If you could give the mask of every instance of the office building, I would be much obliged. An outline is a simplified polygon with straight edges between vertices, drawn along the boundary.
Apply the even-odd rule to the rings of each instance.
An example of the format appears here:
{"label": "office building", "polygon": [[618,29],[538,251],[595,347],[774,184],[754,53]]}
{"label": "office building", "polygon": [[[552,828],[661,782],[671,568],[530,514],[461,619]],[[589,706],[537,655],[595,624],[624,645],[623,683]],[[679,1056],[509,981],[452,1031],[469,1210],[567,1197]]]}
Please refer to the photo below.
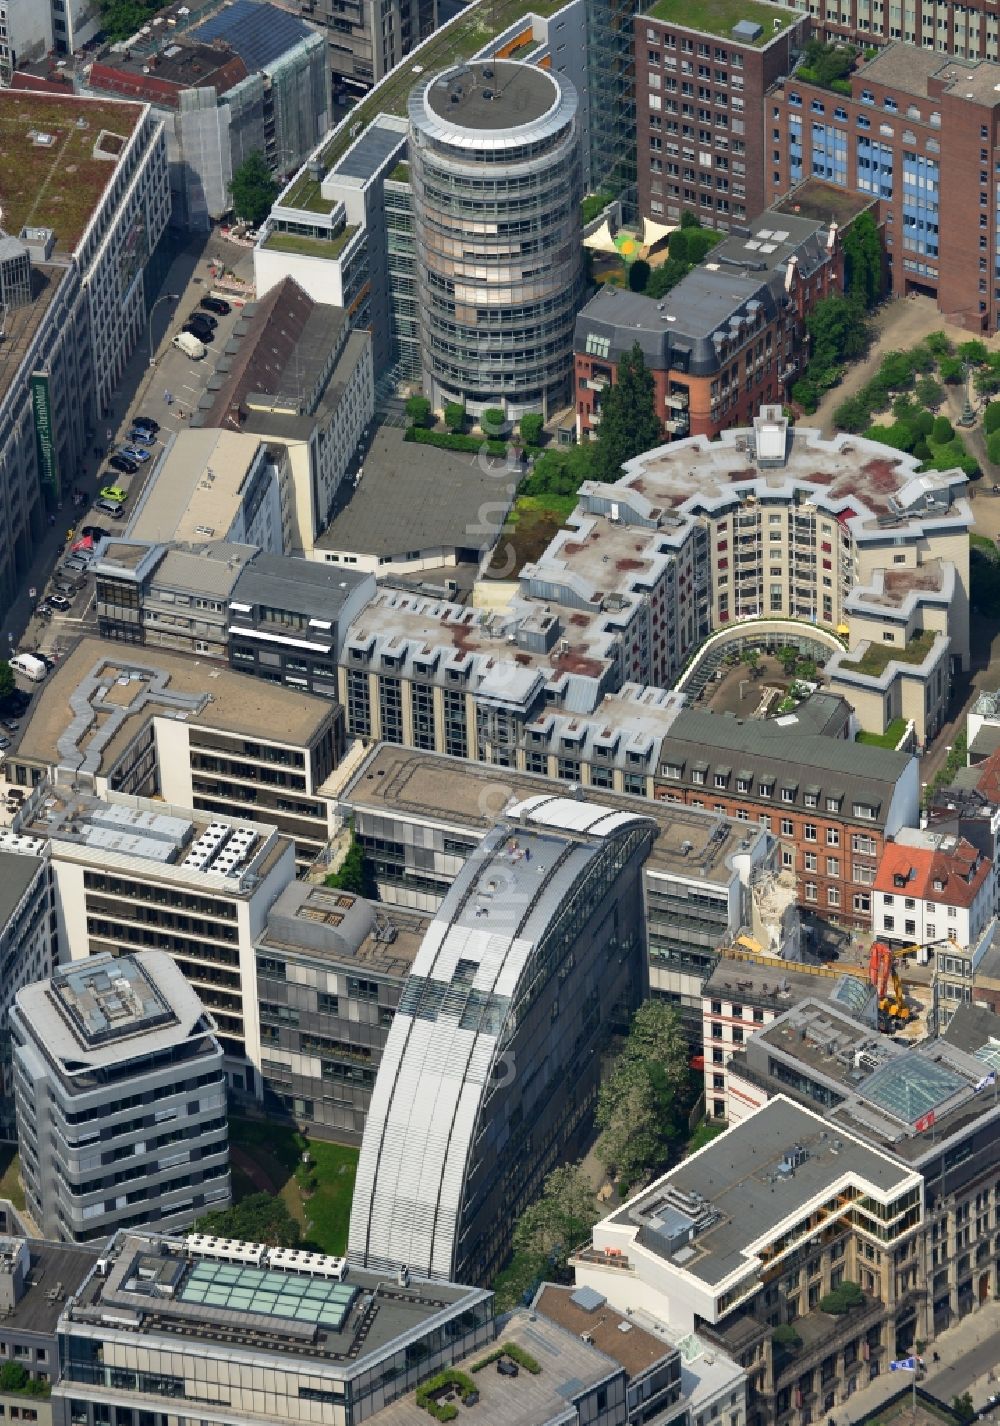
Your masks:
{"label": "office building", "polygon": [[102,49],[80,76],[85,92],[148,103],[164,126],[167,141],[174,224],[202,230],[231,210],[230,184],[234,173],[251,153],[261,153],[273,173],[290,173],[300,164],[326,130],[330,117],[329,83],[322,37],[301,20],[265,0],[237,0],[229,5],[213,6],[215,14],[194,16],[196,23],[178,34],[176,24],[157,22],[143,27],[125,47],[116,43]]}
{"label": "office building", "polygon": [[896,42],[850,74],[850,94],[835,94],[791,75],[768,95],[772,116],[771,184],[776,197],[812,174],[843,190],[859,191],[878,199],[892,292],[899,295],[915,292],[931,295],[944,315],[971,330],[995,331],[1000,315],[1000,259],[993,197],[998,139],[1000,65],[991,60],[969,61]]}
{"label": "office building", "polygon": [[[255,281],[258,295],[292,275],[315,301],[344,307],[353,328],[371,331],[373,368],[387,391],[399,381],[415,382],[421,377],[421,338],[414,228],[415,216],[408,149],[408,108],[411,92],[421,76],[435,75],[464,61],[515,58],[545,69],[560,83],[564,77],[577,93],[576,122],[584,152],[590,143],[584,0],[571,0],[553,9],[536,10],[522,0],[474,0],[444,22],[378,83],[369,96],[345,115],[278,198],[254,251]],[[353,21],[347,12],[336,17],[341,33],[347,34]],[[544,218],[549,235],[552,213]],[[630,51],[631,35],[621,42]],[[578,222],[571,237],[580,237]],[[555,301],[562,311],[561,291]]]}
{"label": "office building", "polygon": [[[49,1389],[60,1379],[57,1325],[67,1300],[93,1270],[100,1253],[97,1247],[45,1241],[27,1235],[23,1226],[4,1213],[4,1234],[0,1239],[0,1301],[4,1306],[0,1322],[0,1355],[23,1366],[32,1385],[30,1397],[23,1392],[0,1392],[8,1420],[37,1420],[37,1426],[63,1426],[62,1405],[53,1406]],[[33,1417],[24,1415],[27,1410],[37,1414]],[[11,1407],[20,1414],[14,1417]]]}
{"label": "office building", "polygon": [[400,1261],[435,1278],[457,1274],[469,1281],[490,1281],[508,1253],[513,1224],[552,1168],[577,1154],[591,1128],[602,1050],[613,1025],[625,1025],[647,986],[641,870],[656,831],[651,819],[544,796],[515,805],[458,874],[419,949],[386,1041],[365,1128],[352,1208],[348,1257],[371,1268]]}
{"label": "office building", "polygon": [[165,447],[129,516],[125,532],[128,541],[153,544],[171,542],[195,544],[218,541],[256,546],[266,552],[283,553],[291,548],[293,492],[289,459],[285,448],[248,432],[210,427],[195,430],[188,426],[166,438]]}
{"label": "office building", "polygon": [[[718,959],[719,948],[734,943],[745,929],[771,952],[790,954],[797,944],[797,923],[792,905],[794,887],[774,876],[778,845],[759,824],[737,822],[710,812],[592,788],[585,803],[653,819],[658,831],[643,867],[650,993],[677,1006],[692,1045],[700,1052],[702,1036],[702,985]],[[471,762],[381,743],[331,787],[340,821],[349,824],[366,857],[382,903],[391,919],[397,907],[432,915],[438,910],[454,879],[508,806],[545,795],[557,801],[566,791],[559,781],[499,767],[488,770]]]}
{"label": "office building", "polygon": [[225,660],[228,655],[228,601],[242,568],[259,553],[255,546],[219,541],[178,544],[143,542],[111,537],[102,542],[91,567],[95,575],[95,606],[100,637],[117,642],[146,645]]}
{"label": "office building", "polygon": [[882,852],[874,885],[873,929],[878,937],[892,946],[931,942],[946,938],[965,950],[976,942],[993,916],[996,894],[994,863],[967,841],[936,831],[903,828]]}
{"label": "office building", "polygon": [[187,1226],[209,1209],[229,1204],[228,1131],[222,1051],[209,1014],[170,956],[158,950],[117,957],[107,953],[58,969],[51,978],[19,990],[11,1018],[14,1041],[14,1074],[21,1173],[29,1211],[46,1236],[55,1240],[92,1241],[105,1239],[118,1228],[152,1224],[170,1232]]}
{"label": "office building", "polygon": [[[760,1424],[799,1421],[804,1405],[825,1416],[886,1367],[901,1337],[901,1311],[913,1297],[926,1214],[922,1173],[860,1137],[779,1094],[744,1123],[726,1132],[595,1226],[592,1245],[573,1258],[578,1286],[592,1287],[620,1311],[640,1306],[679,1334],[691,1330],[730,1353],[749,1377],[748,1421]],[[829,1315],[818,1306],[826,1294],[856,1277],[861,1280],[862,1304],[843,1316]],[[792,1321],[800,1346],[787,1350],[772,1336],[775,1325]]]}
{"label": "office building", "polygon": [[51,860],[59,944],[70,961],[79,962],[96,955],[137,953],[150,946],[169,952],[213,1016],[232,1089],[261,1098],[260,1063],[254,944],[263,930],[268,909],[295,875],[293,847],[270,825],[195,814],[167,803],[113,793],[99,797],[61,782],[41,783],[15,819],[14,831],[0,833],[0,847],[24,847]]}
{"label": "office building", "polygon": [[29,64],[42,62],[50,55],[66,56],[81,48],[99,32],[100,15],[84,0],[71,0],[68,5],[51,0],[4,0],[0,7],[0,24],[2,31],[0,42],[0,76],[5,87],[10,85],[15,70]]}
{"label": "office building", "polygon": [[695,213],[704,226],[726,231],[755,217],[778,195],[767,181],[768,89],[792,70],[810,34],[811,22],[801,9],[771,4],[753,4],[744,17],[712,3],[700,8],[696,24],[680,0],[658,0],[634,21],[636,140],[638,152],[638,204],[641,215],[673,226],[685,210]]}
{"label": "office building", "polygon": [[4,260],[1,299],[4,305],[4,336],[0,375],[0,463],[8,532],[0,558],[0,613],[8,607],[26,581],[37,542],[48,528],[46,514],[62,500],[81,465],[138,339],[144,334],[148,307],[160,278],[162,255],[158,247],[171,210],[163,129],[147,107],[82,99],[74,96],[0,89],[0,139],[5,153],[19,156],[8,172],[3,195]]}
{"label": "office building", "polygon": [[51,874],[46,858],[18,848],[16,842],[0,846],[0,1136],[9,1141],[16,1138],[9,1013],[15,997],[22,987],[44,979],[50,975],[57,958],[56,921]]}
{"label": "office building", "polygon": [[395,0],[388,6],[376,5],[373,0],[354,0],[346,7],[331,0],[300,0],[300,7],[311,23],[324,25],[328,64],[331,71],[335,97],[360,97],[377,84],[423,39],[438,26],[444,7],[431,0]]}
{"label": "office building", "polygon": [[374,415],[374,382],[370,333],[351,329],[345,310],[313,301],[292,278],[286,278],[256,301],[245,306],[207,392],[191,416],[191,426],[238,431],[286,451],[290,478],[289,525],[284,550],[309,555],[343,493],[342,483],[357,464],[356,450]]}
{"label": "office building", "polygon": [[[534,65],[505,60],[463,64],[419,80],[410,97],[408,151],[412,194],[424,389],[435,409],[457,400],[473,416],[497,407],[512,419],[527,411],[553,412],[566,404],[570,390],[573,324],[583,291],[583,258],[579,213],[582,191],[582,150],[575,88],[567,78]],[[484,227],[469,224],[470,211],[478,214]],[[531,212],[530,236],[525,235],[525,215]]]}
{"label": "office building", "polygon": [[378,907],[349,892],[296,881],[287,886],[272,906],[255,953],[265,1107],[291,1117],[308,1134],[360,1143],[371,1096],[392,1018],[431,918],[394,907]]}
{"label": "office building", "polygon": [[142,649],[84,637],[49,677],[36,698],[31,716],[4,767],[14,785],[29,788],[63,768],[94,788],[99,796],[115,791],[147,797],[156,796],[175,806],[226,819],[238,815],[270,825],[294,842],[297,860],[304,869],[314,862],[328,840],[328,807],[319,789],[344,753],[343,714],[337,703],[241,675],[221,665],[159,649]]}
{"label": "office building", "polygon": [[660,301],[605,284],[578,314],[574,342],[578,439],[594,438],[599,428],[602,393],[615,384],[619,359],[638,343],[653,377],[656,409],[666,439],[692,434],[714,439],[729,425],[751,423],[761,403],[782,400],[804,364],[805,318],[816,302],[843,288],[843,253],[838,225],[764,212],[739,235],[734,234],[711,250],[705,261]]}
{"label": "office building", "polygon": [[[938,1034],[946,1034],[959,1010],[963,1007],[995,1013],[1000,1010],[1000,923],[994,916],[967,946],[943,945],[936,948],[932,955],[931,1006],[927,1013],[928,1028]],[[1000,1026],[994,1026],[994,1033],[1000,1032]]]}
{"label": "office building", "polygon": [[346,629],[372,596],[376,588],[374,576],[297,559],[288,559],[262,553],[244,567],[233,587],[228,605],[228,656],[233,669],[291,688],[336,700],[337,694],[337,669]]}
{"label": "office building", "polygon": [[[59,1326],[61,1380],[55,1393],[63,1411],[75,1400],[81,1425],[96,1426],[113,1410],[150,1410],[153,1426],[162,1426],[180,1408],[215,1426],[234,1421],[295,1423],[389,1421],[384,1409],[445,1366],[486,1354],[496,1336],[492,1295],[480,1289],[420,1279],[396,1268],[387,1274],[365,1271],[320,1254],[195,1235],[184,1238],[120,1232],[72,1300],[64,1303]],[[568,1340],[575,1370],[588,1350]],[[563,1382],[552,1352],[554,1381]],[[601,1357],[602,1377],[614,1366]],[[172,1398],[157,1410],[156,1395]],[[508,1404],[514,1393],[504,1385]]]}

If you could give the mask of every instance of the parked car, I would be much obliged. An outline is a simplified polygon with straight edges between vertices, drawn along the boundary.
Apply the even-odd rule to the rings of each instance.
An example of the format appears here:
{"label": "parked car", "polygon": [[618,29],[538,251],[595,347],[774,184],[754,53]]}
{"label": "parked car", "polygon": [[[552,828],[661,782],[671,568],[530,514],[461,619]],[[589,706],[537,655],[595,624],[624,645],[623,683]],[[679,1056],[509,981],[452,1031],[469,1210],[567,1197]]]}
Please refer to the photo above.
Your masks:
{"label": "parked car", "polygon": [[56,665],[56,661],[49,656],[37,650],[36,655],[46,666],[49,671],[55,670]]}
{"label": "parked car", "polygon": [[72,554],[64,560],[60,567],[60,571],[67,574],[84,573],[89,569],[90,561],[86,558],[77,554]]}
{"label": "parked car", "polygon": [[60,593],[55,593],[48,596],[48,602],[51,607],[61,611],[65,611],[71,607],[71,600]]}
{"label": "parked car", "polygon": [[206,325],[213,331],[218,327],[218,319],[207,312],[197,309],[189,315],[188,322],[193,323],[201,323]]}
{"label": "parked car", "polygon": [[101,498],[96,501],[94,506],[95,510],[108,515],[113,519],[121,519],[124,515],[124,505],[119,502]]}
{"label": "parked car", "polygon": [[[81,586],[74,578],[69,577],[65,578],[56,578],[53,582],[53,588],[57,593],[67,597],[70,601],[76,596]],[[54,595],[50,595],[49,600],[51,604],[54,599]]]}
{"label": "parked car", "polygon": [[199,303],[199,307],[218,316],[227,316],[231,311],[231,305],[223,299],[211,296],[204,296]]}
{"label": "parked car", "polygon": [[214,330],[200,323],[190,322],[186,322],[182,329],[182,333],[192,336],[204,345],[210,344],[215,336]]}
{"label": "parked car", "polygon": [[110,533],[105,527],[94,525],[84,525],[81,529],[80,533],[82,537],[88,537],[96,541],[107,537]]}
{"label": "parked car", "polygon": [[0,721],[0,727],[2,727],[11,733],[15,733],[19,730],[20,726],[19,720],[12,718],[2,718]]}
{"label": "parked car", "polygon": [[133,418],[132,425],[134,428],[143,429],[155,435],[160,429],[160,425],[154,418],[143,415],[139,415]]}
{"label": "parked car", "polygon": [[136,462],[141,465],[151,459],[150,452],[135,446],[122,446],[118,452],[127,458]]}
{"label": "parked car", "polygon": [[125,474],[132,475],[136,474],[139,469],[139,463],[121,454],[116,454],[109,459],[109,464],[113,470]]}
{"label": "parked car", "polygon": [[120,504],[124,503],[127,498],[127,492],[119,486],[113,485],[109,485],[101,488],[100,493],[100,498]]}
{"label": "parked car", "polygon": [[1,702],[0,707],[5,716],[21,717],[27,709],[31,701],[31,695],[19,689],[15,689]]}
{"label": "parked car", "polygon": [[156,443],[156,435],[142,427],[133,426],[128,433],[128,438],[131,442],[143,445],[152,445]]}

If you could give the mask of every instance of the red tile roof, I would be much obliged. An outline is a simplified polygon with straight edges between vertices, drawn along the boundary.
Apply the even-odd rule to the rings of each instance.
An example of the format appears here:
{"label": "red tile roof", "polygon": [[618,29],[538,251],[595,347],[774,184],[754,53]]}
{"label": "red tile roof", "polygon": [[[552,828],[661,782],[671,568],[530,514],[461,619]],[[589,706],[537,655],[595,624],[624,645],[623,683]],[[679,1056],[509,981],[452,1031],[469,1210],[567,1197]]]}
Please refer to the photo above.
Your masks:
{"label": "red tile roof", "polygon": [[986,800],[995,805],[1000,805],[1000,748],[991,754],[979,767],[979,776],[976,783],[976,788]]}
{"label": "red tile roof", "polygon": [[981,858],[979,852],[963,837],[951,851],[890,843],[885,846],[874,885],[877,892],[903,894],[921,900],[939,902],[965,907],[971,906],[991,871],[992,864],[988,858]]}

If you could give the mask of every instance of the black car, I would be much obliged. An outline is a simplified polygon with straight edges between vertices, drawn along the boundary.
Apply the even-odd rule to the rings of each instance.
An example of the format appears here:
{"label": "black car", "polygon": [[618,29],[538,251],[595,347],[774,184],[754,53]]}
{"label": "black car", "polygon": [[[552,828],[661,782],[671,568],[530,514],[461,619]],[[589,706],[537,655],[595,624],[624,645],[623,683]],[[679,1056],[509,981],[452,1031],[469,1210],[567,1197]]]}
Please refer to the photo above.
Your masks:
{"label": "black car", "polygon": [[31,701],[30,695],[20,690],[15,690],[0,703],[0,711],[5,716],[15,718],[21,717],[28,707]]}
{"label": "black car", "polygon": [[[118,454],[110,457],[109,464],[113,470],[120,473],[132,475],[136,474],[140,468],[138,463],[123,455]],[[114,483],[112,477],[107,477],[107,483],[110,484]]]}
{"label": "black car", "polygon": [[140,415],[133,418],[132,423],[132,427],[145,430],[155,435],[160,429],[160,424],[154,419],[145,415]]}
{"label": "black car", "polygon": [[210,296],[206,296],[201,299],[199,303],[199,307],[218,316],[225,316],[229,314],[231,310],[230,304],[222,299]]}
{"label": "black car", "polygon": [[45,666],[49,672],[53,671],[56,667],[56,661],[49,656],[40,651],[36,651],[35,655]]}
{"label": "black car", "polygon": [[192,322],[187,322],[181,330],[192,335],[205,344],[210,344],[215,335],[214,330],[200,323]]}
{"label": "black car", "polygon": [[96,541],[105,538],[109,533],[104,527],[93,525],[84,525],[81,529],[80,533],[82,537],[88,537]]}
{"label": "black car", "polygon": [[207,325],[214,331],[218,324],[217,319],[206,312],[196,310],[189,315],[188,321],[191,323],[199,323]]}

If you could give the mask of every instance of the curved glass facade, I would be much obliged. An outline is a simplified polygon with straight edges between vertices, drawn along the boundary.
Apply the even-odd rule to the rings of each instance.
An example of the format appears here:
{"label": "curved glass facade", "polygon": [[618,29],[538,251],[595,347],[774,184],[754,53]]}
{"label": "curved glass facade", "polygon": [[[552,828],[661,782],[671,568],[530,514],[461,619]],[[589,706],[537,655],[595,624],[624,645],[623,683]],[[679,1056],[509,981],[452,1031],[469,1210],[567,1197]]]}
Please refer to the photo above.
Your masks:
{"label": "curved glass facade", "polygon": [[437,408],[450,400],[463,401],[472,415],[496,406],[514,417],[526,411],[553,412],[570,399],[574,322],[583,294],[583,262],[579,208],[582,178],[576,90],[567,79],[532,66],[503,61],[461,66],[420,83],[410,97],[410,152],[425,390]]}

